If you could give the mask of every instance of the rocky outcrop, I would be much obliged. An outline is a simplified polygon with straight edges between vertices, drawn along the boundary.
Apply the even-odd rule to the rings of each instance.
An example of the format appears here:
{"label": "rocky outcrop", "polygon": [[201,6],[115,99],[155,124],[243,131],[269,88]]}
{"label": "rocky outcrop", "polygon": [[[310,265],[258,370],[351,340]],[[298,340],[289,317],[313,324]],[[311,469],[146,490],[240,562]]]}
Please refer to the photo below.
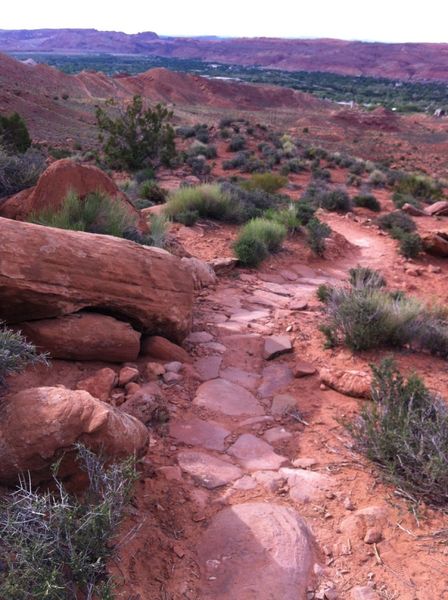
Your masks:
{"label": "rocky outcrop", "polygon": [[426,252],[432,255],[443,257],[448,257],[448,232],[440,232],[434,231],[422,235],[422,239],[424,248]]}
{"label": "rocky outcrop", "polygon": [[85,361],[98,361],[122,363],[136,360],[140,350],[140,340],[141,334],[133,329],[129,324],[105,315],[90,313],[77,313],[71,315],[22,323],[18,327],[22,332],[37,348],[41,352],[48,352],[51,358]]}
{"label": "rocky outcrop", "polygon": [[433,203],[424,209],[424,213],[431,216],[448,216],[448,201],[444,200]]}
{"label": "rocky outcrop", "polygon": [[191,275],[176,257],[161,249],[142,246],[132,242],[114,237],[62,230],[0,218],[2,252],[0,258],[0,318],[9,323],[21,323],[26,315],[27,320],[47,319],[73,313],[84,309],[116,317],[131,324],[136,329],[144,333],[160,334],[175,341],[181,341],[190,331],[193,295],[193,283]]}
{"label": "rocky outcrop", "polygon": [[42,387],[28,389],[4,399],[0,408],[0,483],[10,484],[15,482],[19,473],[29,471],[35,483],[49,479],[51,465],[65,451],[59,472],[61,477],[75,476],[80,468],[73,459],[72,447],[75,442],[79,442],[96,452],[102,452],[110,461],[130,455],[143,453],[148,441],[148,433],[144,425],[132,417],[98,400],[85,391],[74,391],[59,387]]}
{"label": "rocky outcrop", "polygon": [[12,219],[25,220],[33,213],[39,213],[46,209],[58,210],[69,191],[75,191],[82,200],[87,194],[98,191],[121,203],[126,210],[138,220],[140,215],[128,199],[118,188],[108,175],[95,166],[79,164],[70,159],[62,159],[51,164],[40,177],[37,185],[7,199],[0,207],[0,215]]}
{"label": "rocky outcrop", "polygon": [[324,368],[320,370],[320,378],[322,382],[329,387],[345,395],[358,398],[371,398],[371,377],[369,373],[363,371],[330,369],[331,368]]}

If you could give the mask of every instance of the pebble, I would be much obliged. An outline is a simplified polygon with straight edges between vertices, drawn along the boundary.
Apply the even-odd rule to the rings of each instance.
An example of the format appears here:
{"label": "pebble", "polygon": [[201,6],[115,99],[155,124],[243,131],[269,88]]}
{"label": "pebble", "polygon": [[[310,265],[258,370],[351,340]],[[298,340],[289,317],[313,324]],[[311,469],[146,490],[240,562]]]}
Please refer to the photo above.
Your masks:
{"label": "pebble", "polygon": [[382,532],[379,529],[375,528],[368,528],[366,534],[364,538],[364,543],[369,544],[379,543],[383,538]]}

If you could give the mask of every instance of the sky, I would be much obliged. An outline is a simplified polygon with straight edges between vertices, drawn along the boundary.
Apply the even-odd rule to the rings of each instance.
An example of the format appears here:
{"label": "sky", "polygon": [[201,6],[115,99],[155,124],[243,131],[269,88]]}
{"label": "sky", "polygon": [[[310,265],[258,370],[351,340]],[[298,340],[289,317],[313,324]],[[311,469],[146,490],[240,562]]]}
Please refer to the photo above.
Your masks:
{"label": "sky", "polygon": [[133,33],[144,31],[154,31],[160,35],[188,36],[193,35],[212,35],[236,37],[255,37],[259,36],[305,38],[329,37],[352,40],[395,42],[448,42],[448,2],[444,0],[426,0],[422,3],[415,0],[316,0],[196,0],[125,0],[121,2],[106,0],[79,0],[63,3],[50,0],[26,0],[19,2],[5,2],[1,12],[0,29],[78,28],[92,28]]}

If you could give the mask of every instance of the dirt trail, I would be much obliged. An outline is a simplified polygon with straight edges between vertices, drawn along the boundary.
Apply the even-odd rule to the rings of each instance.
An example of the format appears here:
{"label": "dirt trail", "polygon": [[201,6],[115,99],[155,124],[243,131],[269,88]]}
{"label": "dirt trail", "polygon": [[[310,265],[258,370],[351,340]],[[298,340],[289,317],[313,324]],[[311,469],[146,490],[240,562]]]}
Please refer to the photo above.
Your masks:
{"label": "dirt trail", "polygon": [[[200,293],[193,331],[187,342],[200,378],[185,396],[177,398],[170,424],[169,460],[158,470],[170,491],[170,507],[181,533],[176,544],[165,598],[187,598],[201,600],[296,600],[303,597],[351,599],[355,586],[365,587],[362,598],[420,600],[448,598],[447,558],[442,546],[430,545],[423,535],[434,526],[429,511],[419,528],[405,503],[381,483],[374,467],[352,450],[350,437],[339,420],[354,417],[359,409],[358,401],[321,387],[317,373],[295,378],[297,364],[304,362],[303,368],[328,366],[329,359],[350,369],[366,366],[343,350],[325,355],[315,333],[322,317],[314,294],[319,283],[342,281],[351,265],[364,264],[385,269],[394,267],[393,241],[352,221],[333,215],[327,218],[334,230],[346,236],[354,245],[346,255],[310,267],[293,255],[265,266],[262,271],[235,272],[220,279],[215,289]],[[280,334],[292,342],[294,350],[267,361],[266,344]],[[143,549],[135,542],[134,569],[138,561]],[[189,518],[177,501],[194,508]],[[308,537],[310,530],[319,544],[316,552]],[[133,575],[142,585],[144,575]],[[377,543],[365,542],[371,534]]]}

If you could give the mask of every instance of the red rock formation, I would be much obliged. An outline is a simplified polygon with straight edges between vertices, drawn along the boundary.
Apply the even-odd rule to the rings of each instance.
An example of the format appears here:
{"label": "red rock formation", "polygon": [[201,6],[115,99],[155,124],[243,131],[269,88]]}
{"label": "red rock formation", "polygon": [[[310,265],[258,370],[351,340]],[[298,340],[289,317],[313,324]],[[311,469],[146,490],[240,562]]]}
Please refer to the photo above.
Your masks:
{"label": "red rock formation", "polygon": [[49,318],[70,314],[88,308],[96,312],[115,316],[130,323],[137,329],[145,333],[160,334],[175,341],[181,341],[190,330],[193,295],[193,284],[191,275],[176,257],[163,250],[143,246],[115,237],[68,231],[0,218],[1,242],[0,271],[0,318],[10,323]]}

